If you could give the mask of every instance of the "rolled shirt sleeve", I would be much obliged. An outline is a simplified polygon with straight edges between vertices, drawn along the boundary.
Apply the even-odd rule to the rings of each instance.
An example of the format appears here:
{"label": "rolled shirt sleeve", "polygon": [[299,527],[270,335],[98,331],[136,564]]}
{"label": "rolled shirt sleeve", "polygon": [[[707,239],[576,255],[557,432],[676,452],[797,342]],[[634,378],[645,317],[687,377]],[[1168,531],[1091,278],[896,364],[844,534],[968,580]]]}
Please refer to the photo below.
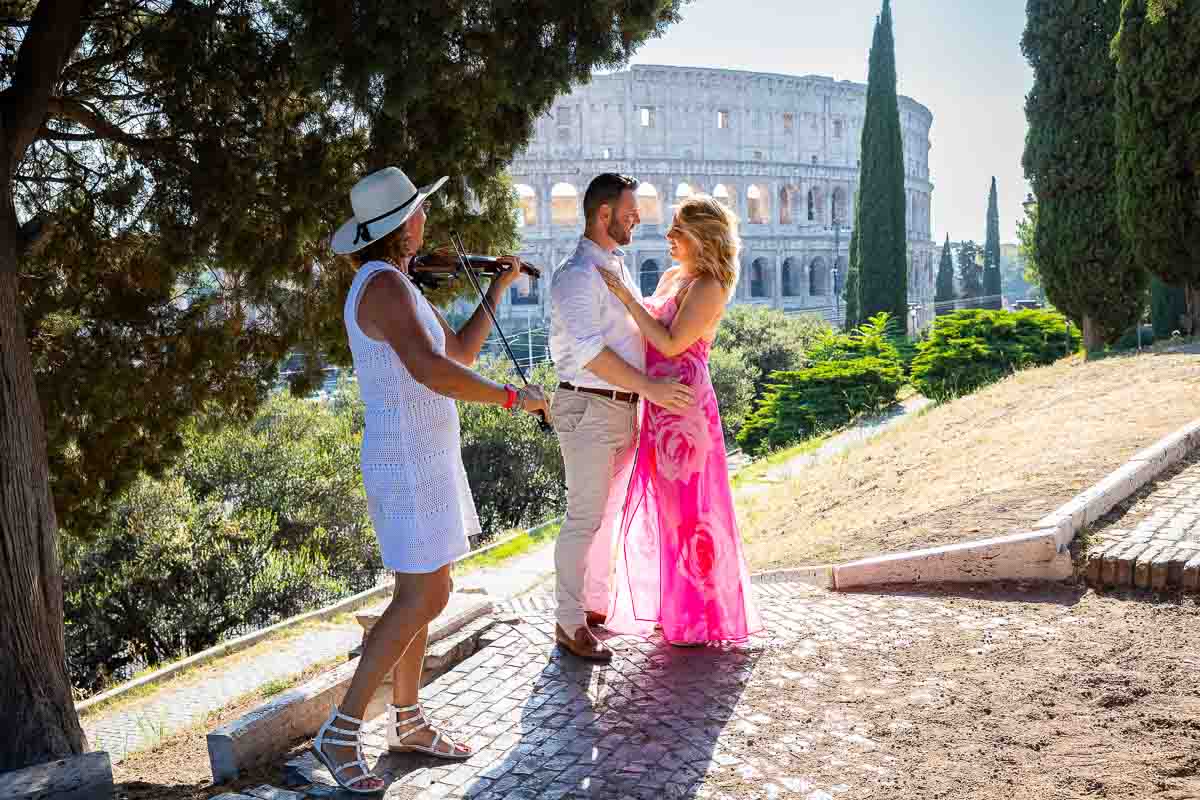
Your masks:
{"label": "rolled shirt sleeve", "polygon": [[566,372],[573,373],[571,380],[605,349],[602,294],[608,291],[600,275],[595,272],[595,267],[565,270],[554,282],[551,289],[551,296],[562,331],[568,340],[566,349],[570,353]]}

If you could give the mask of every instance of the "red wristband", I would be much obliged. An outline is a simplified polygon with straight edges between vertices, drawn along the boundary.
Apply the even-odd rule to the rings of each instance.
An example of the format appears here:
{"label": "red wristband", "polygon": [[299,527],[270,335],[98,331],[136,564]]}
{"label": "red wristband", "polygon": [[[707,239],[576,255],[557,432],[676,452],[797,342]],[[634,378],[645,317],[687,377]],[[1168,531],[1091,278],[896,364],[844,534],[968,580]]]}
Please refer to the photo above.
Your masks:
{"label": "red wristband", "polygon": [[518,398],[518,393],[515,387],[510,384],[506,384],[504,388],[507,394],[507,398],[502,407],[506,410],[511,410],[515,404]]}

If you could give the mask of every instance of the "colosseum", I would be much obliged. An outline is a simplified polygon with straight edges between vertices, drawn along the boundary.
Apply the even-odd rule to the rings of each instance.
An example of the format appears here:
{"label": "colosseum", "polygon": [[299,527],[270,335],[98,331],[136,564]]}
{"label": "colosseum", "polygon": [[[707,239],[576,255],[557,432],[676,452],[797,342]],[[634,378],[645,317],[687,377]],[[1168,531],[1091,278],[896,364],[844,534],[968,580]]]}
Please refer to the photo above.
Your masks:
{"label": "colosseum", "polygon": [[[582,196],[590,179],[601,172],[620,172],[638,177],[641,223],[628,250],[627,265],[637,274],[644,292],[652,292],[669,261],[666,235],[672,203],[692,192],[706,192],[727,203],[742,219],[743,246],[741,275],[733,302],[769,305],[793,313],[812,313],[837,322],[843,313],[839,292],[845,276],[852,214],[859,177],[859,152],[867,86],[818,76],[795,76],[688,67],[638,66],[603,76],[559,99],[549,113],[537,120],[534,137],[509,170],[520,201],[521,256],[550,270],[571,253],[582,230]],[[906,169],[910,323],[922,328],[932,317],[935,259],[930,223],[931,184],[928,169],[930,110],[908,97],[899,98]],[[537,325],[546,317],[549,283],[546,278],[515,285],[504,310],[515,329]]]}

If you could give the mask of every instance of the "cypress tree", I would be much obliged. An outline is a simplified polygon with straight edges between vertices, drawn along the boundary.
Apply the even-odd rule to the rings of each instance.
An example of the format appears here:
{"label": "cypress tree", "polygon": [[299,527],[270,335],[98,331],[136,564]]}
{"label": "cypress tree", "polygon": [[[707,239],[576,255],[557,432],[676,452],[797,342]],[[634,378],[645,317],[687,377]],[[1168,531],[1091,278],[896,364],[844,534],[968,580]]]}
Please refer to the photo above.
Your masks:
{"label": "cypress tree", "polygon": [[955,300],[954,269],[949,237],[947,234],[940,261],[936,280],[935,311],[937,316],[954,312],[953,300]]}
{"label": "cypress tree", "polygon": [[958,250],[958,272],[962,290],[961,295],[963,299],[975,301],[970,307],[978,307],[978,299],[983,295],[982,272],[979,261],[981,251],[977,243],[971,240],[960,243]]}
{"label": "cypress tree", "polygon": [[1169,338],[1174,331],[1182,330],[1181,320],[1187,313],[1186,290],[1182,287],[1169,286],[1156,276],[1151,276],[1151,317],[1155,338]]}
{"label": "cypress tree", "polygon": [[[853,331],[859,324],[861,319],[860,310],[860,279],[857,254],[859,241],[857,223],[852,230],[849,245],[847,274],[845,282],[845,303],[846,311],[843,324],[846,331]],[[856,196],[853,220],[858,221],[859,199],[861,193]]]}
{"label": "cypress tree", "polygon": [[854,230],[858,247],[852,251],[852,273],[857,271],[859,319],[866,319],[880,312],[889,312],[904,330],[907,326],[906,212],[904,190],[904,161],[896,86],[896,73],[890,0],[884,0],[881,14],[877,20],[870,54],[866,108],[862,135],[860,183]]}
{"label": "cypress tree", "polygon": [[987,227],[984,252],[983,295],[987,298],[982,307],[993,309],[1002,309],[1002,283],[1000,265],[1000,251],[998,210],[996,180],[993,175],[989,194],[987,216]]}
{"label": "cypress tree", "polygon": [[[1027,133],[1023,165],[1038,202],[1037,226],[1034,235],[1034,256],[1048,301],[1083,328],[1085,346],[1091,351],[1119,338],[1139,319],[1144,299],[1146,273],[1127,256],[1118,222],[1114,165],[1116,159],[1114,85],[1116,70],[1108,49],[1119,20],[1120,0],[1027,0],[1027,25],[1022,38],[1022,49],[1034,71],[1034,84],[1026,99]],[[1157,213],[1138,213],[1138,225],[1151,224]],[[1171,71],[1172,75],[1195,74]]]}
{"label": "cypress tree", "polygon": [[1200,73],[1200,0],[1125,0],[1120,12],[1120,28],[1111,48],[1115,59],[1117,215],[1131,253],[1166,284],[1186,290],[1188,324],[1176,327],[1186,333],[1200,333],[1200,206],[1195,202],[1200,193],[1200,98],[1195,77]]}

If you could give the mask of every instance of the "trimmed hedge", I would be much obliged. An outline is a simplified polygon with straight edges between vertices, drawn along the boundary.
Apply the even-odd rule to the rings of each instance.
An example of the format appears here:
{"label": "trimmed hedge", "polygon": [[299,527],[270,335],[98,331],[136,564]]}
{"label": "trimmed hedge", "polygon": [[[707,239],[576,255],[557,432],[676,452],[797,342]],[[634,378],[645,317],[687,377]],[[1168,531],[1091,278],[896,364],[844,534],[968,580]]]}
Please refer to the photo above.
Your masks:
{"label": "trimmed hedge", "polygon": [[969,394],[1018,370],[1033,366],[1047,365],[1079,349],[1080,331],[1057,312],[1042,310],[1007,311],[970,309],[937,318],[928,339],[918,346],[918,354],[912,366],[912,384],[925,396],[938,402]]}

